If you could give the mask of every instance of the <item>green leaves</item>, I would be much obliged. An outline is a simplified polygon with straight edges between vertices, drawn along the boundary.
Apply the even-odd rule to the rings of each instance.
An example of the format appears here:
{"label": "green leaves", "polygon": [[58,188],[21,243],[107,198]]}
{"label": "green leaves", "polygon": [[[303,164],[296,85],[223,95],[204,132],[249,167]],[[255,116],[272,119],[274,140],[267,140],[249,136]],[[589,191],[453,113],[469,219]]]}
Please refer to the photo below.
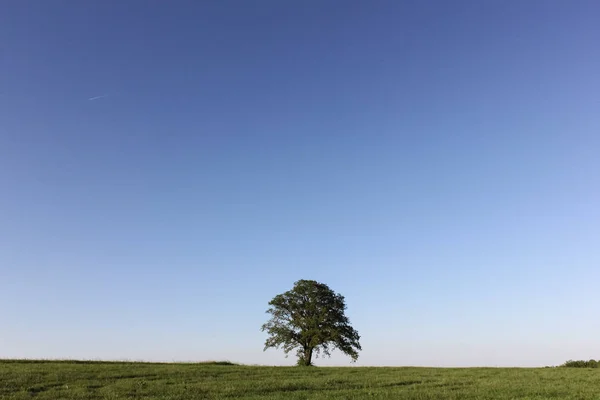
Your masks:
{"label": "green leaves", "polygon": [[334,292],[326,285],[313,280],[298,280],[292,289],[276,296],[270,301],[267,313],[271,315],[271,319],[262,326],[262,331],[266,331],[270,337],[266,338],[264,351],[271,347],[283,349],[286,355],[296,348],[299,365],[312,365],[312,357],[321,355],[330,356],[332,350],[337,349],[351,357],[352,361],[356,361],[361,348],[359,341],[360,337],[358,333],[351,325],[345,314],[346,305],[344,297]]}

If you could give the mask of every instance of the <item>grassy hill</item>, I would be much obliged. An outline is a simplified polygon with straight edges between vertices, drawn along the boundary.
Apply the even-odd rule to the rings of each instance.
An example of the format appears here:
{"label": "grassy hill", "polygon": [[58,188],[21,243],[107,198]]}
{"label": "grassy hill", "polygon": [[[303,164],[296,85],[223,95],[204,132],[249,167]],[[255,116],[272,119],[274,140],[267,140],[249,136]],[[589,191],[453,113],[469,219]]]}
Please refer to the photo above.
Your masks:
{"label": "grassy hill", "polygon": [[336,368],[262,367],[230,365],[226,363],[174,364],[109,362],[0,361],[0,399],[225,399],[444,399],[600,399],[600,369],[583,369],[549,368],[539,369],[495,368],[444,369],[432,368],[381,368],[359,367]]}

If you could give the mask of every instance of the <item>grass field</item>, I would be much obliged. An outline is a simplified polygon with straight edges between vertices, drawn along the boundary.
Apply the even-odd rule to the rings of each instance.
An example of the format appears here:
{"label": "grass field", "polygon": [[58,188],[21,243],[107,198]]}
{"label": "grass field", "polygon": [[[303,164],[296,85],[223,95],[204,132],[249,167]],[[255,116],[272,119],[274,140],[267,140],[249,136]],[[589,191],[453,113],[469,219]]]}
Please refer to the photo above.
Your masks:
{"label": "grass field", "polygon": [[337,368],[261,367],[211,364],[167,364],[133,363],[0,361],[0,399],[223,399],[227,398],[260,399],[600,399],[600,369],[570,369],[566,368],[518,369],[473,368],[468,369],[402,368],[375,368],[359,367]]}

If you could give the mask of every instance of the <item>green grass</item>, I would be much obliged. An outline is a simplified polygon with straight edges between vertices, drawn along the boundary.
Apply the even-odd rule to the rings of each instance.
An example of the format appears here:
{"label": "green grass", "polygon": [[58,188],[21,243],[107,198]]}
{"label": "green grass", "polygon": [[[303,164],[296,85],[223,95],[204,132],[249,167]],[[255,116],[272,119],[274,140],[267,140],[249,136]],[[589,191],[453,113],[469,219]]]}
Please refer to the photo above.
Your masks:
{"label": "green grass", "polygon": [[600,369],[578,369],[556,368],[534,369],[501,368],[444,369],[426,368],[378,368],[356,367],[338,368],[261,367],[230,365],[222,363],[177,364],[29,361],[0,361],[0,399],[227,399],[478,399],[600,399]]}

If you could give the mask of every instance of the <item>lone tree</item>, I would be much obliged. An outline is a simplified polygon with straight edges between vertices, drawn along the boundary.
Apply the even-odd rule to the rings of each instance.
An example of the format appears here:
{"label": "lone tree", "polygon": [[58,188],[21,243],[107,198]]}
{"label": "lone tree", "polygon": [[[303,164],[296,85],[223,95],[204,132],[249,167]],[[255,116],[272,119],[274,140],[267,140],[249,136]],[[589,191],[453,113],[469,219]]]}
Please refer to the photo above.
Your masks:
{"label": "lone tree", "polygon": [[271,315],[270,320],[262,326],[262,331],[266,331],[269,335],[265,342],[265,350],[272,347],[283,349],[286,355],[293,350],[297,348],[298,366],[311,366],[313,354],[317,357],[320,353],[329,357],[332,350],[338,349],[350,357],[355,362],[361,349],[359,342],[360,337],[358,333],[351,325],[345,314],[346,307],[344,297],[334,292],[325,284],[310,280],[298,280],[292,289],[276,296],[269,303],[270,307],[266,312]]}

